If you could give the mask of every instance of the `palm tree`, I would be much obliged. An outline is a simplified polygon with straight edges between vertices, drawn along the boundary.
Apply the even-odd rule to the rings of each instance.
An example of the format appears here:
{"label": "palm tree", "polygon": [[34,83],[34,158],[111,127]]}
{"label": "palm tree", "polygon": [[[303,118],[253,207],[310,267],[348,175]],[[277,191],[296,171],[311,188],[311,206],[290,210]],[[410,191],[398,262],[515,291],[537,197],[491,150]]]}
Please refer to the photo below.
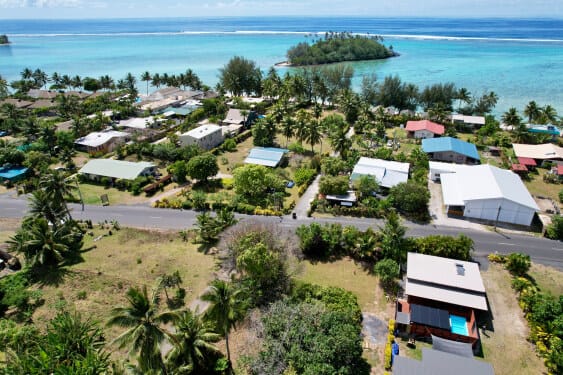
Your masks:
{"label": "palm tree", "polygon": [[146,82],[146,93],[148,97],[149,82],[152,80],[150,72],[146,71],[141,75],[141,80],[145,82]]}
{"label": "palm tree", "polygon": [[234,288],[230,283],[220,280],[214,280],[210,286],[210,290],[201,297],[202,300],[211,303],[205,314],[206,318],[215,323],[218,332],[225,336],[228,363],[231,367],[229,341],[229,333],[231,329],[235,329],[238,322],[243,318],[246,311],[246,299],[242,290]]}
{"label": "palm tree", "polygon": [[158,313],[160,289],[156,288],[149,297],[146,286],[141,290],[131,287],[127,293],[127,299],[130,305],[126,307],[118,307],[113,309],[111,318],[107,322],[107,326],[116,326],[128,329],[124,333],[117,337],[114,341],[121,348],[128,346],[130,347],[130,353],[139,353],[138,360],[139,366],[142,372],[159,371],[166,375],[166,369],[161,355],[160,344],[169,334],[160,326],[174,320],[174,313],[170,312]]}
{"label": "palm tree", "polygon": [[514,129],[520,125],[522,120],[517,111],[515,107],[510,107],[509,110],[502,115],[502,119],[503,123],[510,126]]}
{"label": "palm tree", "polygon": [[351,148],[352,144],[351,140],[347,137],[348,127],[343,128],[341,127],[335,127],[329,134],[329,140],[333,150],[339,154],[345,159],[348,151]]}
{"label": "palm tree", "polygon": [[31,79],[33,75],[33,71],[29,68],[25,68],[20,74],[21,78],[25,80],[30,79]]}
{"label": "palm tree", "polygon": [[126,76],[124,80],[125,85],[126,89],[130,91],[131,92],[135,91],[136,79],[134,75],[132,75],[129,71]]}
{"label": "palm tree", "polygon": [[533,123],[539,117],[541,113],[540,108],[535,101],[530,101],[526,106],[524,110],[524,115],[528,116],[528,123]]}
{"label": "palm tree", "polygon": [[60,73],[54,72],[51,76],[51,80],[58,89],[59,87],[59,86],[61,83],[62,77],[58,74]]}
{"label": "palm tree", "polygon": [[316,120],[310,120],[306,129],[305,139],[311,146],[311,152],[314,153],[314,145],[321,143],[322,145],[322,136],[321,125],[320,121]]}
{"label": "palm tree", "polygon": [[555,108],[550,105],[547,105],[542,108],[541,109],[541,118],[547,123],[555,124],[557,121],[557,112]]}
{"label": "palm tree", "polygon": [[79,75],[74,76],[71,81],[71,86],[75,89],[79,89],[83,86],[82,79]]}
{"label": "palm tree", "polygon": [[73,198],[73,193],[77,190],[77,186],[67,179],[64,174],[59,171],[52,171],[45,174],[40,178],[40,184],[41,188],[52,201],[55,205],[64,207],[65,211],[67,212],[69,217],[71,217],[66,202],[67,197]]}
{"label": "palm tree", "polygon": [[40,69],[37,69],[33,72],[32,77],[36,86],[39,88],[41,88],[46,85],[46,84],[49,80],[48,76],[45,72]]}
{"label": "palm tree", "polygon": [[72,78],[68,75],[63,75],[61,79],[61,83],[64,88],[66,89],[72,87],[73,82]]}
{"label": "palm tree", "polygon": [[459,101],[459,102],[458,108],[461,108],[461,103],[463,102],[467,104],[468,104],[471,102],[472,98],[471,99],[471,94],[468,89],[464,88],[460,88],[457,94],[457,98]]}
{"label": "palm tree", "polygon": [[311,121],[311,114],[304,109],[300,109],[296,114],[295,130],[295,134],[300,142],[306,139],[309,125]]}
{"label": "palm tree", "polygon": [[66,208],[59,204],[55,204],[52,198],[43,190],[36,190],[31,194],[29,201],[29,212],[32,217],[37,218],[44,218],[55,227],[58,227],[62,221],[63,222],[67,213]]}
{"label": "palm tree", "polygon": [[68,227],[63,226],[50,228],[47,219],[43,218],[29,219],[16,234],[8,242],[12,250],[23,254],[26,259],[26,262],[32,270],[41,267],[51,267],[56,266],[63,262],[70,249],[68,244],[73,242],[70,237],[72,233],[68,231]]}
{"label": "palm tree", "polygon": [[295,121],[294,119],[291,115],[286,114],[282,120],[281,123],[282,134],[286,137],[286,148],[290,137],[291,138],[294,134]]}
{"label": "palm tree", "polygon": [[221,352],[214,344],[220,340],[220,335],[214,332],[208,323],[204,323],[200,315],[189,310],[187,310],[176,316],[174,320],[175,332],[171,336],[173,347],[166,357],[166,363],[169,369],[179,373],[198,374],[212,369],[215,361],[222,356]]}

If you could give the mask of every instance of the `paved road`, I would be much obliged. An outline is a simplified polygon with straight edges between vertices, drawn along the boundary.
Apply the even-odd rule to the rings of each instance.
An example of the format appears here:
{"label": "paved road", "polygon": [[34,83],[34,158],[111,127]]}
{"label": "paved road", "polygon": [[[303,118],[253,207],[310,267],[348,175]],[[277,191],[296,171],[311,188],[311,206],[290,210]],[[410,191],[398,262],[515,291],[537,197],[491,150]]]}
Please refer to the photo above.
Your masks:
{"label": "paved road", "polygon": [[[563,243],[528,235],[466,229],[432,225],[422,225],[406,222],[408,236],[418,237],[436,234],[455,236],[462,233],[467,235],[474,240],[476,260],[482,260],[488,254],[495,251],[502,254],[514,252],[523,252],[529,254],[535,262],[555,267],[563,271]],[[122,206],[85,206],[85,211],[81,211],[81,205],[73,204],[71,208],[73,217],[77,219],[90,219],[95,223],[105,220],[117,220],[121,225],[134,227],[145,228],[173,229],[177,230],[189,228],[195,224],[197,212],[187,210],[155,209],[144,205]],[[364,230],[369,227],[376,228],[384,224],[382,220],[359,218],[344,218],[316,219],[299,217],[295,220],[286,215],[281,222],[279,217],[236,215],[239,220],[254,220],[290,229],[315,221],[323,223],[340,223],[344,225],[352,225]],[[27,201],[23,198],[11,198],[5,195],[0,195],[0,217],[21,218],[27,210]]]}

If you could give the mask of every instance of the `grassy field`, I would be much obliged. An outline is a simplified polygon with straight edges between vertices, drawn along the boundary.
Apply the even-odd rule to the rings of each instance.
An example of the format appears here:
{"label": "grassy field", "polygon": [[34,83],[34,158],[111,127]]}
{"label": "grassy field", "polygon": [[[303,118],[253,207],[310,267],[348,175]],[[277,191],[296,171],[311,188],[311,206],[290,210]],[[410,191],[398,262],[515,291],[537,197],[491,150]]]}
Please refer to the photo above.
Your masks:
{"label": "grassy field", "polygon": [[143,192],[137,196],[132,195],[129,191],[122,191],[115,188],[106,188],[104,186],[86,183],[79,183],[80,189],[85,204],[98,205],[102,204],[100,197],[103,194],[107,194],[109,199],[110,205],[121,204],[134,204],[148,202],[149,198],[147,198]]}
{"label": "grassy field", "polygon": [[6,241],[15,234],[15,231],[19,228],[21,221],[18,219],[11,219],[1,218],[0,221],[0,244],[5,242]]}
{"label": "grassy field", "polygon": [[494,319],[494,332],[489,331],[481,335],[484,354],[484,360],[492,364],[496,375],[527,374],[541,374],[546,372],[543,362],[535,353],[534,346],[526,340],[529,333],[528,325],[518,304],[516,296],[511,287],[511,276],[499,265],[490,263],[489,270],[481,272]]}
{"label": "grassy field", "polygon": [[320,262],[312,263],[306,260],[302,262],[303,270],[297,277],[300,280],[325,286],[336,286],[348,290],[356,295],[362,311],[378,313],[385,313],[387,310],[386,300],[383,292],[379,286],[378,278],[350,259],[343,259],[332,262]]}
{"label": "grassy field", "polygon": [[[126,304],[125,294],[129,287],[141,287],[145,285],[150,289],[154,286],[158,277],[165,273],[171,273],[178,270],[183,280],[182,286],[186,289],[186,305],[204,291],[210,281],[214,278],[215,260],[212,256],[198,252],[196,245],[190,243],[182,242],[176,232],[165,232],[141,230],[124,228],[94,242],[102,234],[108,234],[108,230],[95,228],[92,236],[87,235],[84,248],[96,247],[83,254],[84,262],[66,268],[66,272],[60,281],[40,286],[46,303],[36,311],[32,319],[40,325],[54,316],[61,307],[75,309],[84,315],[103,323],[108,319],[112,308]],[[120,333],[117,328],[105,328],[106,338],[110,341]]]}
{"label": "grassy field", "polygon": [[531,194],[537,196],[541,196],[548,197],[552,198],[555,202],[559,202],[559,191],[563,189],[563,186],[560,184],[547,183],[543,181],[543,177],[548,171],[542,168],[537,168],[538,174],[534,174],[530,173],[529,175],[531,179],[528,181],[524,180],[524,183]]}
{"label": "grassy field", "polygon": [[540,290],[550,293],[555,296],[559,296],[563,294],[563,273],[551,267],[533,263],[528,273],[535,281]]}

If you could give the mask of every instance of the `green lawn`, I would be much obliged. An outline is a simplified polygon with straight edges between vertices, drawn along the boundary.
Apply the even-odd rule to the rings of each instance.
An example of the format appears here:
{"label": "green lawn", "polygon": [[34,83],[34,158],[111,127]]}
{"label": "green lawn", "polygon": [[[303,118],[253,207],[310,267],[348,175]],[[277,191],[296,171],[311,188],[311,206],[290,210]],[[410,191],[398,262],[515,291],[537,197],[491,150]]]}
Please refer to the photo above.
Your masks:
{"label": "green lawn", "polygon": [[551,267],[533,263],[530,269],[529,274],[535,281],[540,290],[550,293],[555,296],[559,296],[563,294],[563,272],[557,270]]}
{"label": "green lawn", "polygon": [[358,297],[358,301],[363,311],[368,311],[377,312],[377,307],[383,296],[383,292],[379,286],[378,278],[364,269],[361,265],[357,264],[352,259],[343,259],[332,262],[320,262],[312,263],[307,260],[302,262],[303,270],[297,278],[303,281],[317,284],[325,286],[336,286],[347,290],[353,293]]}
{"label": "green lawn", "polygon": [[146,202],[149,200],[148,199],[143,192],[139,196],[135,196],[127,191],[122,191],[115,188],[107,188],[103,186],[87,183],[80,183],[79,186],[85,204],[98,205],[102,204],[100,197],[103,194],[107,194],[109,199],[110,205],[123,204],[134,204]]}
{"label": "green lawn", "polygon": [[563,189],[563,185],[559,184],[548,183],[543,181],[543,177],[548,171],[542,168],[537,168],[538,173],[529,173],[530,180],[523,180],[530,193],[535,196],[540,196],[552,198],[555,202],[559,202],[559,191]]}

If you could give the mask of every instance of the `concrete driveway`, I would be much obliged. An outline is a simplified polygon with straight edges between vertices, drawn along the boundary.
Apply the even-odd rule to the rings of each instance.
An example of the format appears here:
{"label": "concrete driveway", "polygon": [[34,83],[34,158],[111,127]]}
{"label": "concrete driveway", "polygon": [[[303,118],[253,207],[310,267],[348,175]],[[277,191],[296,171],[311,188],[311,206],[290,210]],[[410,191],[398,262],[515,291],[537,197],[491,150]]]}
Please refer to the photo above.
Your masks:
{"label": "concrete driveway", "polygon": [[432,219],[432,223],[436,225],[478,230],[487,231],[486,227],[480,224],[470,222],[462,218],[458,218],[448,217],[445,211],[445,207],[443,204],[442,191],[441,184],[433,181],[429,177],[428,182],[428,187],[431,195],[429,205],[429,213]]}

